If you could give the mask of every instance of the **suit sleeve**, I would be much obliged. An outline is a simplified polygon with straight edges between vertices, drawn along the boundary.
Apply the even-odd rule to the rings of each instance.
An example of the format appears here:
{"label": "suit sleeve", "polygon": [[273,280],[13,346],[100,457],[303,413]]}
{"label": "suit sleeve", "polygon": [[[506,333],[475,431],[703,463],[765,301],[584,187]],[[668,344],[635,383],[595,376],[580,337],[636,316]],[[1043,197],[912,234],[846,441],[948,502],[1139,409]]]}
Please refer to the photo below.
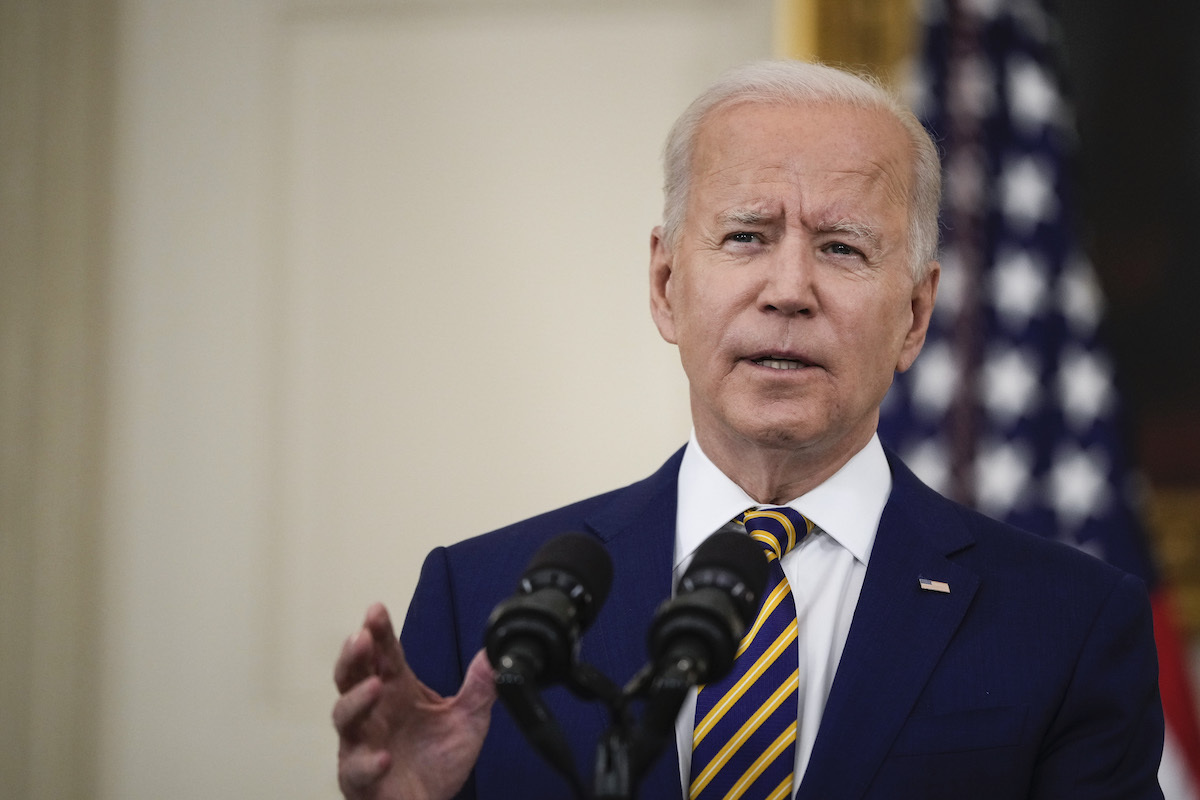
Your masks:
{"label": "suit sleeve", "polygon": [[1143,582],[1127,574],[1114,588],[1093,621],[1060,708],[1044,742],[1029,797],[1044,800],[1081,797],[1090,800],[1160,800],[1163,796],[1156,779],[1163,744],[1164,724],[1157,680],[1157,660],[1149,600]]}

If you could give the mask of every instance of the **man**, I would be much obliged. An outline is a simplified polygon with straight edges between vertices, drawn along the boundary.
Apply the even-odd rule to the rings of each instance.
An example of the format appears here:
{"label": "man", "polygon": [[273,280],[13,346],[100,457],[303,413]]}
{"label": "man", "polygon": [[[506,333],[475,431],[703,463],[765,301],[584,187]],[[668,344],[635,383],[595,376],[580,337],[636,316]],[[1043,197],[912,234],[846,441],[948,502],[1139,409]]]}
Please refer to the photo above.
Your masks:
{"label": "man", "polygon": [[[613,556],[615,575],[610,599],[583,640],[581,657],[621,683],[647,659],[644,638],[655,608],[671,592],[671,577],[703,540],[748,507],[791,506],[817,527],[780,561],[795,600],[799,634],[793,774],[777,791],[800,798],[1154,798],[1163,731],[1148,601],[1139,581],[1068,548],[1006,528],[947,501],[925,487],[877,441],[878,410],[895,372],[911,366],[923,343],[941,273],[934,259],[939,179],[935,147],[913,117],[880,88],[834,69],[799,63],[764,63],[734,71],[709,89],[682,116],[667,141],[665,223],[651,234],[651,312],[662,337],[677,346],[689,382],[694,431],[688,445],[649,479],[429,555],[398,647],[385,609],[372,607],[362,630],[348,640],[335,668],[340,785],[349,798],[562,798],[567,785],[533,753],[495,699],[488,663],[477,654],[489,610],[513,590],[515,579],[542,541],[576,529],[596,535]],[[690,795],[695,694],[677,719],[678,750],[660,759],[646,777],[639,796],[658,798]],[[553,688],[545,697],[576,749],[582,775],[607,721],[604,710]],[[755,787],[745,797],[769,796]]]}

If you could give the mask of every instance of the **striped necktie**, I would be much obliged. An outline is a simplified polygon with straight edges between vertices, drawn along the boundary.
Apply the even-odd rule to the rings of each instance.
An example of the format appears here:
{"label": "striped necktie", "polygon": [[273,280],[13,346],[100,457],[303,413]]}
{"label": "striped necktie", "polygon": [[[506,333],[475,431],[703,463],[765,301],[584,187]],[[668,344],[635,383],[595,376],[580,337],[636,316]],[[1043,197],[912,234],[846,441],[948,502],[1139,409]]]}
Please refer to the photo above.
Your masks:
{"label": "striped necktie", "polygon": [[719,681],[702,686],[697,696],[689,800],[735,800],[743,797],[772,800],[792,797],[798,710],[799,675],[797,647],[797,615],[790,587],[779,560],[813,530],[812,523],[788,507],[748,510],[736,520],[762,545],[770,565],[770,578],[757,618],[743,638],[731,673]]}

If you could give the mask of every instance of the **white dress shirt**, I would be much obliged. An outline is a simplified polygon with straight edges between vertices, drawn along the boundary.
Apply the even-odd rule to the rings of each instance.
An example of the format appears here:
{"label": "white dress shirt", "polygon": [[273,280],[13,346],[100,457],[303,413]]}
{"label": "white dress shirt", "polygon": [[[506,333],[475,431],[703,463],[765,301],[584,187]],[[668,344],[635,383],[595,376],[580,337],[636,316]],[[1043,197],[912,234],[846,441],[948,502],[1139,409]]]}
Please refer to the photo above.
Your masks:
{"label": "white dress shirt", "polygon": [[[891,489],[891,472],[877,435],[834,475],[810,492],[787,503],[815,524],[814,532],[783,558],[782,567],[793,591],[799,623],[798,649],[801,675],[794,784],[799,785],[808,761],[858,600],[879,521]],[[732,518],[758,504],[711,462],[698,445],[694,431],[683,457],[679,474],[673,582],[677,582],[697,547]],[[692,690],[677,719],[676,729],[684,796],[688,795],[696,691]]]}

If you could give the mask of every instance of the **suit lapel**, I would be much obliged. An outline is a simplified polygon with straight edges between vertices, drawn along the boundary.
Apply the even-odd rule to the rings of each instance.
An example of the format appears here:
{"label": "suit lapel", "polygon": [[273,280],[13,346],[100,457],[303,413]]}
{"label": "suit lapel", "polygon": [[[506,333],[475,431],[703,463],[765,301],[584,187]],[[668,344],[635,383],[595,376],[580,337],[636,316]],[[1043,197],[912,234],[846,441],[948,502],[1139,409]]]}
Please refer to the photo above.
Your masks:
{"label": "suit lapel", "polygon": [[[923,485],[891,455],[893,489],[879,527],[863,587],[798,799],[859,798],[864,794],[947,645],[962,620],[978,586],[979,576],[950,560],[948,556],[972,544],[950,504]],[[918,581],[922,577],[949,584],[950,593],[922,589]]]}

